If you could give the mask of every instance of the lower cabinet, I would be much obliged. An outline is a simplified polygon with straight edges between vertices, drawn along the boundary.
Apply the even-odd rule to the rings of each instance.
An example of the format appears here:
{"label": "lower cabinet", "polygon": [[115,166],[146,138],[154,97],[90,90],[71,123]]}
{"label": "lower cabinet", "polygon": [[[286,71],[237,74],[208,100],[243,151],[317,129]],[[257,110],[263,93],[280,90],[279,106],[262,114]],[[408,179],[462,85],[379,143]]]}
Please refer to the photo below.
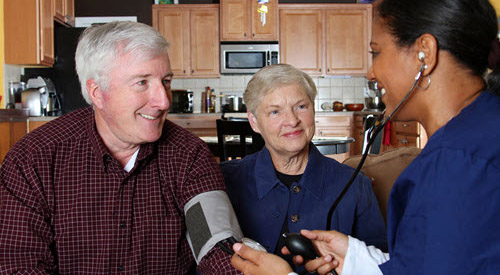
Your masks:
{"label": "lower cabinet", "polygon": [[[322,115],[317,113],[315,117],[316,132],[315,135],[319,137],[323,137],[327,136],[332,137],[353,137],[352,133],[353,125],[353,114],[348,114],[344,115],[342,114],[336,115],[332,115],[331,113]],[[350,144],[349,152],[340,154],[328,155],[327,156],[335,159],[340,162],[343,162],[348,156],[352,155],[352,151],[354,147],[354,143]]]}
{"label": "lower cabinet", "polygon": [[220,114],[216,115],[173,115],[169,114],[167,118],[169,120],[186,129],[194,134],[199,137],[204,136],[217,136],[216,120],[220,118]]}
{"label": "lower cabinet", "polygon": [[405,122],[393,121],[391,131],[391,145],[384,145],[383,150],[401,147],[413,147],[422,148],[426,145],[428,137],[425,130],[422,125],[415,121]]}
{"label": "lower cabinet", "polygon": [[24,136],[27,132],[27,120],[21,121],[10,121],[0,122],[0,133],[2,133],[0,136],[0,163],[2,162],[5,156],[12,146]]}

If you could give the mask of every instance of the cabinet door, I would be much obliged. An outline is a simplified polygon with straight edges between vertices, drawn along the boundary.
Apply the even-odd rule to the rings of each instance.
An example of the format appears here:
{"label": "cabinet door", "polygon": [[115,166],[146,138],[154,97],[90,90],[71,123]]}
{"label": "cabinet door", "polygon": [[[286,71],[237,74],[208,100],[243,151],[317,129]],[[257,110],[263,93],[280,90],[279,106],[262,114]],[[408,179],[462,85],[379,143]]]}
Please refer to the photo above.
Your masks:
{"label": "cabinet door", "polygon": [[54,61],[53,42],[53,23],[52,4],[51,0],[16,0],[14,1],[4,1],[4,20],[3,25],[5,37],[4,43],[5,47],[5,62],[8,64],[21,65],[37,65],[52,66]]}
{"label": "cabinet door", "polygon": [[192,9],[190,14],[191,28],[191,76],[219,76],[219,25],[218,8],[207,8],[203,9],[197,8]]}
{"label": "cabinet door", "polygon": [[321,75],[322,71],[322,42],[323,44],[322,20],[323,14],[321,10],[314,10],[280,9],[280,59],[282,63],[290,64],[298,68],[311,75]]}
{"label": "cabinet door", "polygon": [[368,15],[367,9],[332,9],[326,11],[326,33],[326,62],[327,70],[326,74],[366,74],[368,69],[369,28]]}
{"label": "cabinet door", "polygon": [[65,22],[69,25],[74,27],[75,16],[74,7],[74,0],[65,0]]}
{"label": "cabinet door", "polygon": [[64,10],[64,2],[67,0],[55,0],[54,3],[54,18],[61,22],[64,22],[65,13]]}
{"label": "cabinet door", "polygon": [[221,41],[230,41],[247,40],[251,39],[250,34],[250,13],[251,5],[250,1],[246,0],[220,0],[221,20]]}
{"label": "cabinet door", "polygon": [[2,133],[0,136],[0,165],[11,146],[11,135],[10,122],[0,122],[0,132]]}
{"label": "cabinet door", "polygon": [[266,5],[268,8],[268,12],[265,17],[265,25],[261,21],[261,14],[257,11],[260,6],[257,1],[252,1],[251,13],[252,15],[251,22],[252,28],[252,40],[274,41],[278,41],[278,0],[270,0]]}
{"label": "cabinet door", "polygon": [[157,20],[154,24],[157,22],[157,26],[154,26],[166,39],[170,43],[169,50],[169,56],[171,68],[175,76],[184,76],[189,75],[190,50],[189,33],[189,11],[182,9],[174,9],[162,9],[158,11],[158,16]]}
{"label": "cabinet door", "polygon": [[52,66],[54,62],[54,38],[53,40],[54,32],[53,7],[51,0],[41,0],[40,11],[40,56],[40,63],[44,65]]}

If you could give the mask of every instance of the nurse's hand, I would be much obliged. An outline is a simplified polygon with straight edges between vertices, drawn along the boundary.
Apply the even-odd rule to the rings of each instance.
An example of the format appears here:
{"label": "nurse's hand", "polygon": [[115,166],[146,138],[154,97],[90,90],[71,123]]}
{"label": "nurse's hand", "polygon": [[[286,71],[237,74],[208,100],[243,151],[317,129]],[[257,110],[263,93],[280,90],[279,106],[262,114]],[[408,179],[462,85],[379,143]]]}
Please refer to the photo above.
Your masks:
{"label": "nurse's hand", "polygon": [[[302,230],[301,234],[307,238],[311,239],[317,251],[322,257],[309,261],[305,264],[305,268],[310,272],[316,271],[320,274],[326,274],[334,268],[338,274],[341,274],[344,260],[348,247],[348,237],[340,232],[334,231],[324,231],[316,230],[314,231]],[[293,258],[295,265],[300,265],[304,264],[304,259],[298,255]],[[281,250],[285,254],[290,254],[286,247]]]}
{"label": "nurse's hand", "polygon": [[250,275],[254,274],[273,275],[285,275],[293,271],[287,262],[281,258],[273,254],[267,253],[268,252],[258,251],[253,249],[240,243],[233,244],[233,249],[236,253],[232,256],[231,262],[232,266],[245,274],[249,274]]}

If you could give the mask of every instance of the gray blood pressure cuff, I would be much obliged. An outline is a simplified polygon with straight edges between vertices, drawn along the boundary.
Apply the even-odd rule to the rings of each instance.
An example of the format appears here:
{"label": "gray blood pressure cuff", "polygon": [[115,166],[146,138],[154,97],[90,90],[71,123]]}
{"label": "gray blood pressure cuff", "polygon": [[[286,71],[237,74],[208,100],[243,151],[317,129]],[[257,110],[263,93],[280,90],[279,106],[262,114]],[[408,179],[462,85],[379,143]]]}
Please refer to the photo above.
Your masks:
{"label": "gray blood pressure cuff", "polygon": [[231,203],[225,191],[217,191],[211,191],[200,194],[191,199],[185,206],[184,210],[185,214],[185,220],[187,228],[187,239],[194,255],[196,262],[199,263],[204,256],[220,241],[224,240],[232,236],[239,241],[243,236]]}

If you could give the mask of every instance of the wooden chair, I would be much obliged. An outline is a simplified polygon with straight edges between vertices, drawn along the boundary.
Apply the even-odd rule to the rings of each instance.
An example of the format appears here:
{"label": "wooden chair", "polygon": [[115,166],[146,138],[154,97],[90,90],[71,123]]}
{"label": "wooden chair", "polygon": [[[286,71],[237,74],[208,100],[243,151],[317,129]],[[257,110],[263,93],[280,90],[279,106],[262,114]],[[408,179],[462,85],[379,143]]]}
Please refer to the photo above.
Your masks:
{"label": "wooden chair", "polygon": [[[413,160],[421,151],[421,149],[414,147],[401,147],[386,151],[380,154],[369,154],[361,170],[367,176],[372,179],[374,193],[376,197],[382,214],[385,221],[387,222],[387,208],[390,191],[397,178],[400,174]],[[347,158],[343,163],[354,168],[356,168],[361,158],[361,154]]]}
{"label": "wooden chair", "polygon": [[[221,162],[226,160],[240,157],[241,158],[245,156],[256,152],[262,149],[264,145],[264,141],[261,136],[252,129],[247,119],[217,119],[216,121],[218,144],[218,156]],[[238,136],[240,141],[226,141],[226,136]],[[246,137],[251,137],[251,143],[247,141]]]}

